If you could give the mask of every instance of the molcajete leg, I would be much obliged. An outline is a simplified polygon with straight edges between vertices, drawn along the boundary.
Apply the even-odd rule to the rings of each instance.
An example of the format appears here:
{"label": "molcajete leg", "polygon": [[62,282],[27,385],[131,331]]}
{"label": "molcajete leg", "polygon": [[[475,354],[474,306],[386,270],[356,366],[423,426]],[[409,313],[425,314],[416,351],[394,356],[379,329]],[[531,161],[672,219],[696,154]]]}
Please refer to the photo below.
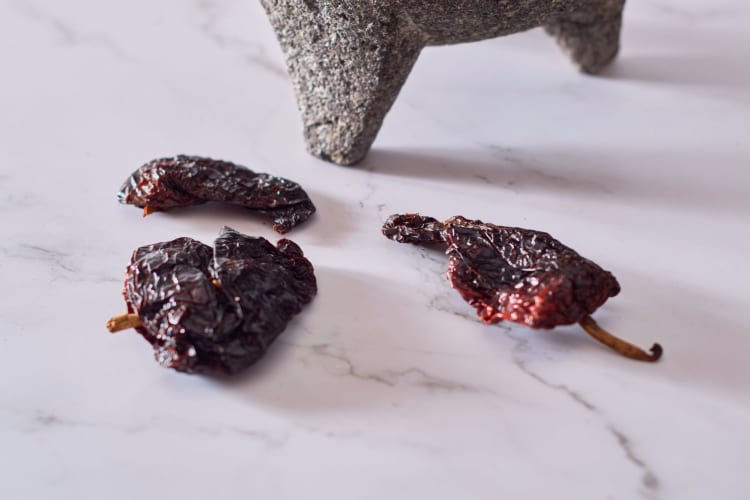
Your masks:
{"label": "molcajete leg", "polygon": [[354,8],[346,2],[319,0],[261,0],[282,45],[302,116],[307,149],[313,155],[336,163],[350,165],[361,161],[366,155],[420,52],[424,45],[423,34],[404,16],[400,16],[391,9],[383,9],[370,2],[361,2],[362,6]]}
{"label": "molcajete leg", "polygon": [[583,8],[570,15],[547,24],[544,29],[556,38],[558,43],[569,55],[582,72],[593,74],[597,73],[615,57],[618,51],[623,7],[626,0],[601,0],[600,6]]}

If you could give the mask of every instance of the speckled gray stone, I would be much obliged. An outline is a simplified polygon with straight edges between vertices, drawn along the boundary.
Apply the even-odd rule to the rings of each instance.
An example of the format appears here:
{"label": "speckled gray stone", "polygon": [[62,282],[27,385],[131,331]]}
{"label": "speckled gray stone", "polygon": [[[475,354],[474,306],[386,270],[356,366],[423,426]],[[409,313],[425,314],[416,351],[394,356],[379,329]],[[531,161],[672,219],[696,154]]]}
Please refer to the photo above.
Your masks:
{"label": "speckled gray stone", "polygon": [[284,52],[302,116],[308,151],[317,157],[340,164],[355,164],[365,157],[421,50],[426,46],[475,41],[509,34],[541,26],[557,40],[581,71],[594,74],[613,59],[618,50],[622,11],[625,0],[261,0],[275,30]]}

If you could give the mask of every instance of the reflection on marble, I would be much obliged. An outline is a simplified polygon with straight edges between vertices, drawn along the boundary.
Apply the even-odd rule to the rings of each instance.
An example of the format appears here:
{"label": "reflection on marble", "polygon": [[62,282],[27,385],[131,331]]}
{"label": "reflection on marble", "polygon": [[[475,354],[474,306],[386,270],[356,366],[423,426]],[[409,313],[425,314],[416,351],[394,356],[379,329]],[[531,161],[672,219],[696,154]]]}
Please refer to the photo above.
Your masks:
{"label": "reflection on marble", "polygon": [[[0,306],[0,498],[221,498],[448,499],[545,498],[745,499],[750,488],[745,469],[750,460],[750,331],[746,319],[750,245],[750,94],[748,6],[736,0],[633,0],[627,4],[622,56],[599,78],[577,75],[542,32],[424,52],[364,166],[346,169],[317,161],[305,154],[294,99],[280,53],[259,3],[245,0],[146,1],[10,0],[0,3],[0,217],[3,233],[0,264],[5,290]],[[130,171],[148,159],[177,153],[222,157],[294,179],[304,185],[320,210],[313,220],[290,233],[316,265],[321,292],[309,309],[295,319],[262,363],[233,380],[186,376],[159,368],[144,341],[134,334],[106,335],[103,321],[123,308],[119,283],[133,247],[183,235],[211,242],[223,224],[270,238],[278,237],[265,222],[239,209],[207,206],[142,218],[137,210],[117,205],[114,193]],[[388,214],[406,210],[444,217],[457,214],[548,231],[616,274],[624,291],[595,314],[600,324],[644,346],[661,341],[666,355],[656,366],[619,359],[573,327],[537,332],[512,325],[484,326],[444,280],[445,260],[440,253],[390,242],[377,231]]]}

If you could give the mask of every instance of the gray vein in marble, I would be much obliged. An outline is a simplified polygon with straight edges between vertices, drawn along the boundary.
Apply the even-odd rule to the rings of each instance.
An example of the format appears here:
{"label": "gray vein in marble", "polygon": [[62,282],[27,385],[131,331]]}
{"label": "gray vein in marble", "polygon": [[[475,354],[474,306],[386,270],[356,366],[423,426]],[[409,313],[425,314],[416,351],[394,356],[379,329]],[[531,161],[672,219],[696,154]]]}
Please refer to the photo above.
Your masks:
{"label": "gray vein in marble", "polygon": [[428,309],[446,313],[472,322],[479,323],[480,321],[476,316],[469,311],[463,311],[457,310],[450,305],[450,294],[446,292],[445,293],[441,292],[430,297],[427,307]]}
{"label": "gray vein in marble", "polygon": [[[377,437],[363,431],[340,431],[328,430],[304,424],[297,423],[294,428],[308,433],[330,439],[341,440],[362,440],[366,439],[369,447],[375,444],[382,444],[386,446],[397,446],[400,448],[406,448],[433,456],[437,454],[449,453],[443,447],[437,446],[434,441],[426,442],[411,439],[401,436],[397,438]],[[392,406],[399,406],[396,402]]]}
{"label": "gray vein in marble", "polygon": [[648,491],[646,496],[650,498],[655,498],[654,491],[659,489],[659,481],[657,477],[646,463],[642,459],[638,457],[634,451],[631,443],[627,436],[611,425],[606,426],[610,432],[614,435],[629,461],[638,467],[643,471],[642,481],[644,486]]}
{"label": "gray vein in marble", "polygon": [[553,383],[529,368],[526,362],[516,355],[513,355],[513,363],[526,375],[548,388],[566,395],[578,405],[594,415],[603,422],[606,429],[612,435],[628,461],[634,466],[641,471],[641,483],[644,489],[640,491],[643,497],[652,500],[657,499],[660,482],[651,467],[641,458],[637,455],[628,437],[620,430],[590,401],[577,391],[564,384]]}
{"label": "gray vein in marble", "polygon": [[0,197],[0,211],[5,214],[11,211],[16,211],[25,209],[31,207],[39,206],[40,200],[36,196],[29,193],[18,192],[18,190],[12,191],[13,187],[8,187],[6,191]]}
{"label": "gray vein in marble", "polygon": [[[519,185],[530,184],[568,189],[574,184],[579,183],[606,194],[612,194],[612,190],[603,184],[589,179],[571,179],[561,174],[553,173],[542,165],[538,160],[528,154],[521,155],[515,148],[505,147],[493,144],[479,144],[479,146],[488,149],[501,159],[504,167],[510,167],[510,172],[506,172],[504,186],[517,194]],[[532,182],[524,181],[524,178],[534,181]],[[486,181],[491,181],[488,177]]]}
{"label": "gray vein in marble", "polygon": [[215,3],[201,0],[196,4],[198,9],[206,19],[199,26],[200,32],[217,46],[224,50],[235,51],[240,55],[250,64],[273,76],[285,81],[289,80],[289,75],[285,68],[272,60],[268,55],[266,49],[262,44],[254,43],[237,36],[228,35],[220,30],[216,26],[222,15],[217,12],[217,7]]}
{"label": "gray vein in marble", "polygon": [[340,431],[328,430],[302,423],[296,423],[295,428],[308,433],[331,439],[342,439],[349,440],[362,438],[366,434],[362,431]]}
{"label": "gray vein in marble", "polygon": [[367,176],[364,180],[363,184],[365,188],[365,193],[359,201],[360,207],[364,208],[377,192],[380,187],[372,181],[372,173],[368,172]]}
{"label": "gray vein in marble", "polygon": [[711,7],[694,7],[683,5],[676,6],[662,2],[658,2],[651,0],[651,4],[654,9],[660,13],[666,15],[680,18],[687,21],[705,23],[706,20],[724,17],[730,17],[741,14],[735,9],[731,9]]}
{"label": "gray vein in marble", "polygon": [[32,261],[38,261],[51,264],[50,268],[54,271],[64,270],[68,273],[74,274],[78,272],[78,268],[69,262],[69,254],[54,249],[43,247],[38,245],[22,243],[18,245],[18,250],[13,250],[6,248],[2,248],[2,252],[5,257],[14,258]]}
{"label": "gray vein in marble", "polygon": [[[417,246],[415,250],[421,259],[425,261],[425,265],[417,266],[418,272],[424,276],[425,281],[433,284],[432,288],[438,292],[426,295],[428,299],[427,309],[450,314],[475,323],[481,323],[471,308],[458,298],[457,293],[452,288],[446,278],[446,272],[448,265],[448,260],[443,253]],[[497,325],[501,328],[508,328],[503,325]]]}
{"label": "gray vein in marble", "polygon": [[180,433],[185,431],[206,436],[219,436],[226,433],[248,438],[262,444],[265,448],[274,449],[283,447],[289,439],[288,433],[271,432],[223,423],[218,423],[214,426],[196,423],[173,417],[153,417],[147,420],[126,425],[77,419],[73,419],[39,409],[33,411],[29,414],[3,408],[2,413],[10,414],[21,419],[20,431],[32,434],[46,432],[58,427],[67,429],[74,428],[82,428],[106,430],[118,432],[125,434],[137,434],[149,432],[175,432]]}
{"label": "gray vein in marble", "polygon": [[237,37],[226,36],[213,31],[214,28],[209,25],[202,25],[201,30],[205,35],[222,49],[231,50],[237,48],[246,61],[253,66],[258,68],[273,76],[281,79],[285,81],[289,79],[287,71],[281,66],[277,64],[267,55],[266,50],[262,45],[250,43]]}
{"label": "gray vein in marble", "polygon": [[94,35],[82,33],[59,17],[49,12],[44,12],[28,2],[15,2],[13,6],[16,12],[33,21],[47,26],[58,35],[60,45],[68,46],[90,45],[102,47],[114,55],[123,60],[130,61],[134,60],[130,55],[126,53],[110,38],[104,34],[98,33]]}
{"label": "gray vein in marble", "polygon": [[493,184],[491,180],[487,176],[479,174],[474,174],[474,177],[478,179],[486,184],[491,185]]}
{"label": "gray vein in marble", "polygon": [[0,254],[7,258],[41,263],[45,265],[51,274],[51,281],[61,280],[78,282],[105,283],[121,283],[121,278],[100,273],[96,273],[84,268],[77,263],[71,254],[56,249],[29,243],[20,243],[14,248],[0,247]]}
{"label": "gray vein in marble", "polygon": [[264,70],[270,74],[284,80],[288,80],[289,78],[287,71],[282,67],[273,62],[267,55],[264,48],[260,46],[256,46],[257,52],[248,54],[246,55],[246,59],[252,64]]}
{"label": "gray vein in marble", "polygon": [[[358,200],[358,204],[361,209],[365,209],[372,204],[370,203],[378,192],[380,187],[373,179],[373,172],[366,169],[367,173],[363,185],[365,188],[365,192],[362,197]],[[389,204],[380,202],[374,204],[375,211],[380,217],[381,222],[385,222],[385,220],[382,216]],[[381,201],[380,199],[375,201]]]}
{"label": "gray vein in marble", "polygon": [[60,425],[68,425],[69,423],[59,418],[58,416],[46,413],[37,412],[32,419],[34,423],[38,424],[39,427],[50,427]]}
{"label": "gray vein in marble", "polygon": [[533,371],[529,369],[526,363],[518,358],[514,358],[514,364],[520,368],[525,374],[544,385],[552,389],[563,392],[580,405],[592,412],[598,413],[596,406],[595,406],[584,398],[581,394],[564,384],[555,384],[550,382]]}
{"label": "gray vein in marble", "polygon": [[345,375],[357,379],[376,383],[390,387],[395,387],[402,383],[432,390],[452,392],[472,393],[487,392],[487,390],[459,382],[435,376],[418,367],[411,367],[400,370],[385,370],[379,373],[365,373],[358,369],[355,365],[346,355],[333,352],[329,344],[317,344],[308,347],[313,352],[319,356],[335,360],[341,363],[346,369]]}

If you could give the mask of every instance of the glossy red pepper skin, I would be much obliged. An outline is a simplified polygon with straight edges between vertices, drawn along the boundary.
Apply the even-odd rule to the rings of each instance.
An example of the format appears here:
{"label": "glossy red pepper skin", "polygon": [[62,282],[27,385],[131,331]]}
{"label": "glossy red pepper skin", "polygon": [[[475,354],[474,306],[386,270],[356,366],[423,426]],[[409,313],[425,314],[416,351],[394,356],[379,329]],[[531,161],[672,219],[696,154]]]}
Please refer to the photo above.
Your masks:
{"label": "glossy red pepper skin", "polygon": [[486,323],[496,323],[504,320],[516,322],[535,328],[549,329],[559,325],[574,324],[591,314],[609,298],[619,294],[620,286],[612,274],[558,241],[547,233],[515,227],[505,227],[457,216],[443,222],[416,214],[392,215],[383,226],[384,235],[398,242],[444,246],[449,259],[448,278],[451,284],[476,311],[479,318]]}

